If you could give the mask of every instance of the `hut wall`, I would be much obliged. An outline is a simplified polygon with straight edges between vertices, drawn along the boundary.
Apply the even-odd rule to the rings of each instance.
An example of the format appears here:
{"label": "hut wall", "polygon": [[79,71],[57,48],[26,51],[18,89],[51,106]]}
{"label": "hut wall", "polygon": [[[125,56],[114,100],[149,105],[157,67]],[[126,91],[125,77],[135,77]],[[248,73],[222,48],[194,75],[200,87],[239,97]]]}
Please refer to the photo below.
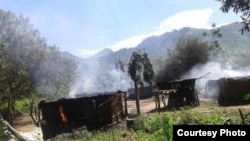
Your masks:
{"label": "hut wall", "polygon": [[234,77],[230,78],[223,78],[219,79],[219,85],[220,91],[219,100],[218,98],[219,105],[234,105],[245,104],[250,103],[249,101],[248,101],[243,100],[243,98],[246,94],[250,93],[250,77]]}
{"label": "hut wall", "polygon": [[121,95],[116,95],[112,97],[111,97],[105,101],[102,101],[104,102],[98,104],[97,114],[98,112],[100,119],[99,121],[100,123],[105,125],[106,124],[112,123],[119,122],[119,120],[124,118],[125,116],[123,104],[123,96]]}
{"label": "hut wall", "polygon": [[70,133],[74,130],[84,126],[89,130],[93,130],[113,123],[125,117],[123,103],[122,99],[124,94],[108,94],[106,95],[101,95],[90,97],[86,97],[67,99],[62,99],[55,101],[47,102],[41,101],[38,106],[41,113],[42,118],[40,121],[44,140],[52,138],[62,133]]}

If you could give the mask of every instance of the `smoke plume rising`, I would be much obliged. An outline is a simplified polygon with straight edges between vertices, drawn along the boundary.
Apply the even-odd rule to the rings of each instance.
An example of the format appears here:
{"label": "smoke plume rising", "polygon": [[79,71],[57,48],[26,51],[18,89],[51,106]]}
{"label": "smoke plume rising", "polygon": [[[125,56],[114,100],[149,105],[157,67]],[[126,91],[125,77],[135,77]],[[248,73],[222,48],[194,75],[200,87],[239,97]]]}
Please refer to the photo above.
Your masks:
{"label": "smoke plume rising", "polygon": [[131,80],[128,76],[128,75],[123,72],[120,71],[115,68],[115,65],[112,65],[112,63],[106,63],[102,62],[99,60],[95,59],[91,59],[86,61],[79,65],[77,73],[77,78],[73,84],[72,83],[71,89],[69,95],[69,97],[75,97],[76,95],[80,95],[91,96],[97,94],[101,94],[111,92],[115,92],[119,90],[123,91],[127,91],[128,88],[131,87]]}

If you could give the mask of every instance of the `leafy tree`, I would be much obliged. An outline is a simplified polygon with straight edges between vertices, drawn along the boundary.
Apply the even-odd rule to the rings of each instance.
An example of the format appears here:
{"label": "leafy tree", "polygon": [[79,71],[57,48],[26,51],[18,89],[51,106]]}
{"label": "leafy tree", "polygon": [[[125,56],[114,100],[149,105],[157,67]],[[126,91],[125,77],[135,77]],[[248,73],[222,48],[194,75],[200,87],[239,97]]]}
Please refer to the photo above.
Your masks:
{"label": "leafy tree", "polygon": [[211,33],[205,32],[204,31],[203,36],[210,36],[211,38],[211,47],[212,49],[216,49],[220,48],[220,46],[218,42],[218,38],[221,38],[222,37],[222,33],[220,32],[220,28],[217,28],[215,23],[213,23],[212,26]]}
{"label": "leafy tree", "polygon": [[138,83],[139,83],[143,84],[141,80],[142,64],[143,62],[142,57],[139,53],[135,52],[133,52],[131,57],[129,61],[128,68],[128,73],[130,77],[134,82],[135,93],[136,97],[136,102],[137,114],[141,114],[140,113],[139,94]]}
{"label": "leafy tree", "polygon": [[[16,16],[9,11],[0,10],[0,78],[0,93],[1,91],[0,99],[8,99],[7,119],[13,126],[13,122],[15,107],[15,101],[20,98],[27,97],[31,98],[34,94],[39,92],[44,94],[44,91],[39,91],[38,87],[39,88],[43,87],[47,87],[47,89],[54,87],[57,89],[64,88],[64,84],[68,84],[70,80],[74,74],[74,63],[72,59],[67,58],[63,55],[59,53],[58,49],[53,46],[48,46],[45,39],[39,35],[38,30],[33,29],[33,26],[29,23],[29,19],[22,16]],[[56,72],[53,68],[58,67]],[[48,62],[50,63],[50,66],[47,66]],[[47,83],[49,82],[56,82],[54,83]]]}
{"label": "leafy tree", "polygon": [[241,33],[242,35],[244,31],[250,31],[249,27],[250,21],[250,1],[248,0],[215,0],[221,2],[222,4],[222,6],[220,8],[222,12],[227,13],[232,9],[236,14],[241,13],[241,16],[242,22],[244,25],[245,26],[241,29]]}
{"label": "leafy tree", "polygon": [[143,73],[143,77],[145,82],[149,83],[149,84],[152,90],[152,84],[154,77],[154,72],[153,67],[147,54],[145,52],[143,55],[143,64],[144,68]]}
{"label": "leafy tree", "polygon": [[193,67],[198,64],[202,64],[206,63],[209,59],[210,53],[209,53],[211,49],[209,45],[205,42],[198,40],[198,38],[189,37],[183,38],[185,37],[180,37],[182,38],[179,38],[174,49],[169,49],[168,52],[168,56],[165,62],[165,65],[161,68],[156,77],[157,82],[158,81],[168,81],[176,79],[178,79]]}
{"label": "leafy tree", "polygon": [[33,92],[34,84],[32,78],[32,70],[37,67],[37,65],[41,59],[38,55],[38,49],[43,49],[41,48],[46,47],[44,38],[41,38],[37,30],[34,30],[30,24],[28,18],[24,18],[22,15],[18,17],[9,11],[7,12],[0,10],[0,37],[1,51],[0,49],[1,65],[0,73],[1,75],[1,89],[3,89],[3,95],[8,98],[8,120],[12,126],[13,122],[15,100],[24,96],[27,97]]}
{"label": "leafy tree", "polygon": [[152,87],[152,83],[154,76],[153,68],[149,58],[148,59],[148,55],[145,53],[141,54],[138,50],[138,52],[133,52],[130,58],[128,65],[128,73],[130,77],[134,82],[135,93],[136,97],[136,102],[137,114],[140,114],[140,109],[139,98],[140,100],[139,93],[138,84],[141,84],[142,89],[143,87],[143,81],[142,79],[150,84],[151,88]]}

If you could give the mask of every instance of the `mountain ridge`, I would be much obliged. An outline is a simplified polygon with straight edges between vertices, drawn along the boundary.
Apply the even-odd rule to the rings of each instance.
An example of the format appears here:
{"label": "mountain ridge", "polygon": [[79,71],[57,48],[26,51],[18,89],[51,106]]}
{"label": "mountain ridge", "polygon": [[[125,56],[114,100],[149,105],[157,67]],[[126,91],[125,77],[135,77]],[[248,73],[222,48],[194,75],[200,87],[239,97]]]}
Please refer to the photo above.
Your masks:
{"label": "mountain ridge", "polygon": [[[119,59],[124,60],[129,60],[129,59],[134,51],[136,51],[140,50],[148,54],[152,61],[154,62],[160,59],[164,60],[165,59],[167,58],[167,51],[168,49],[172,49],[175,47],[177,40],[181,37],[185,37],[190,36],[201,39],[202,40],[209,43],[211,39],[211,37],[207,36],[208,37],[203,36],[203,33],[206,32],[209,34],[211,33],[211,29],[200,29],[188,27],[184,27],[184,28],[178,30],[174,30],[170,32],[167,32],[159,36],[153,36],[145,38],[141,43],[134,47],[130,48],[123,48],[117,51],[112,51],[109,49],[105,49],[91,57],[86,60],[96,59],[94,60],[98,61],[100,61],[105,64],[110,63],[115,64]],[[236,50],[240,48],[247,48],[248,44],[250,44],[250,33],[245,33],[243,36],[239,30],[241,27],[242,29],[242,24],[238,22],[236,22],[225,25],[219,27],[222,34],[222,37],[218,39],[219,44],[226,50],[230,49],[231,50]],[[237,48],[233,48],[237,46]]]}

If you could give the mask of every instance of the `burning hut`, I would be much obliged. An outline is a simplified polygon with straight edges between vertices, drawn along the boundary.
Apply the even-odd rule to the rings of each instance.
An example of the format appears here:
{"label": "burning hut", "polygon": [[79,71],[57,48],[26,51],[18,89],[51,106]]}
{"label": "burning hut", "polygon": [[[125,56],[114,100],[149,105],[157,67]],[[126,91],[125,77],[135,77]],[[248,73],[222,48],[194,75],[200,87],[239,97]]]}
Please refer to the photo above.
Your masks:
{"label": "burning hut", "polygon": [[250,94],[250,76],[244,76],[246,77],[241,76],[243,77],[235,77],[221,78],[218,80],[219,92],[219,96],[218,101],[219,105],[223,106],[236,105],[245,104],[249,104],[250,102],[249,100],[244,100],[244,96],[248,94]]}
{"label": "burning hut", "polygon": [[120,120],[126,117],[127,112],[126,108],[126,100],[124,100],[126,93],[122,92],[118,92],[116,93],[111,93],[100,95],[89,97],[82,97],[67,99],[62,99],[55,101],[48,102],[42,101],[38,104],[39,112],[42,118],[38,117],[40,122],[44,140],[52,138],[60,134],[65,133],[70,133],[79,128],[84,127],[88,130],[93,130],[98,129],[109,124],[117,123]]}
{"label": "burning hut", "polygon": [[168,105],[166,105],[170,108],[178,108],[184,106],[198,106],[199,104],[198,95],[195,89],[195,83],[196,79],[184,79],[186,80],[181,80],[162,82],[157,82],[156,87],[157,91],[156,92],[156,97],[157,109],[160,109],[160,99],[158,98],[162,97],[163,99],[164,106],[165,106],[164,99],[165,96],[168,96]]}

